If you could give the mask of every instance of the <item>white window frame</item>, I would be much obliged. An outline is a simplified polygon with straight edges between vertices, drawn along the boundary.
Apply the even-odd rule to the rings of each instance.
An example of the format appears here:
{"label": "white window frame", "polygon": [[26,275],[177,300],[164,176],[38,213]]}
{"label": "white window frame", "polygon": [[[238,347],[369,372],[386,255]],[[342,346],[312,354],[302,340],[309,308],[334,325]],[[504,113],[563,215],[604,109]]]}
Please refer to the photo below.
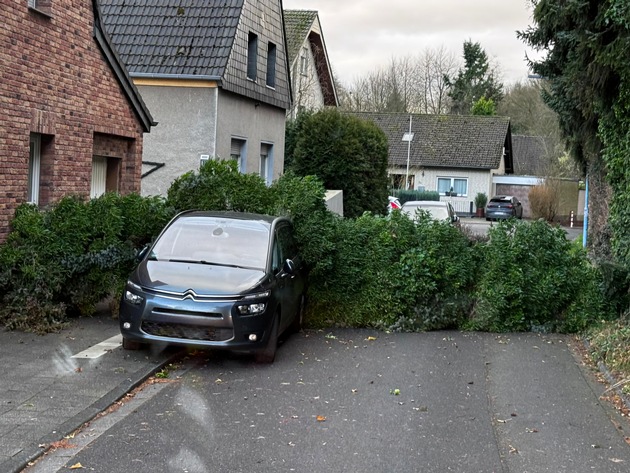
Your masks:
{"label": "white window frame", "polygon": [[272,181],[273,159],[273,144],[268,142],[261,142],[260,157],[260,165],[259,170],[260,176],[264,179],[266,184],[270,185]]}
{"label": "white window frame", "polygon": [[457,194],[457,197],[468,197],[468,191],[469,187],[468,182],[468,178],[460,177],[449,177],[441,176],[443,177],[438,176],[437,181],[437,185],[436,187],[439,193],[439,195],[443,196],[448,195],[444,192],[440,192],[440,180],[450,180],[449,189],[455,190],[455,181],[465,181],[466,185],[466,192],[463,194]]}
{"label": "white window frame", "polygon": [[28,176],[27,199],[28,202],[37,205],[39,204],[40,172],[41,172],[41,135],[37,134],[31,134],[29,141],[29,161]]}

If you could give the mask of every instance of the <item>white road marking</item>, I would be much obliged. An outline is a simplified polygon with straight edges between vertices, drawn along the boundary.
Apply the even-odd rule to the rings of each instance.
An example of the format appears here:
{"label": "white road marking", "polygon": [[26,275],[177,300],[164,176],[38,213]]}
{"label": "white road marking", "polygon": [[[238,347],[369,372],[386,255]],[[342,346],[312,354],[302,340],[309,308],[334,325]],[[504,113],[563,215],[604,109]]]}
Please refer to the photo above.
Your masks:
{"label": "white road marking", "polygon": [[116,348],[122,345],[122,335],[119,334],[101,342],[83,351],[72,356],[71,358],[94,359],[98,358]]}

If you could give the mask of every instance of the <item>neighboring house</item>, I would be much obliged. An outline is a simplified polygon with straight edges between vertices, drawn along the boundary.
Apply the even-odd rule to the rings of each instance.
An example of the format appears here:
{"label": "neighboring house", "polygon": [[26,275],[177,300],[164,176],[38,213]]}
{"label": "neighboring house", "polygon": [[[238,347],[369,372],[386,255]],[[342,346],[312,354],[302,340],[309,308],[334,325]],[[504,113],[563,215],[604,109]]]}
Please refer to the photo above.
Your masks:
{"label": "neighboring house", "polygon": [[9,223],[18,205],[29,201],[43,208],[67,195],[97,196],[107,191],[127,193],[140,191],[141,164],[143,136],[155,123],[113,49],[103,28],[97,0],[0,0],[0,64],[0,114],[0,240],[4,240],[9,230]]}
{"label": "neighboring house", "polygon": [[494,195],[493,175],[513,174],[512,145],[509,118],[496,116],[435,115],[391,113],[372,113],[366,112],[353,114],[374,122],[383,130],[389,140],[389,163],[388,170],[392,188],[438,191],[442,199],[448,199],[459,213],[473,212],[472,203],[478,192]]}
{"label": "neighboring house", "polygon": [[285,43],[281,0],[181,0],[174,2],[167,0],[101,0],[106,27],[136,85],[160,124],[146,139],[143,157],[145,164],[142,185],[142,195],[165,195],[173,180],[186,172],[198,169],[205,159],[235,159],[242,173],[258,173],[270,184],[283,171],[286,110],[290,108],[291,94]]}
{"label": "neighboring house", "polygon": [[339,104],[331,68],[317,11],[305,10],[284,10],[285,31],[287,40],[287,51],[289,60],[293,95],[293,101],[292,106],[288,113],[289,118],[295,118],[301,110],[318,110],[326,106],[337,107]]}
{"label": "neighboring house", "polygon": [[549,180],[557,194],[557,220],[569,222],[572,211],[576,220],[583,220],[584,208],[583,191],[579,191],[579,178],[558,178],[553,175],[553,170],[550,159],[550,154],[551,145],[544,137],[538,136],[512,135],[513,148],[514,174],[509,176],[497,176],[494,180],[496,194],[515,195],[523,204],[523,214],[525,218],[533,217],[529,199],[529,193],[532,188]]}

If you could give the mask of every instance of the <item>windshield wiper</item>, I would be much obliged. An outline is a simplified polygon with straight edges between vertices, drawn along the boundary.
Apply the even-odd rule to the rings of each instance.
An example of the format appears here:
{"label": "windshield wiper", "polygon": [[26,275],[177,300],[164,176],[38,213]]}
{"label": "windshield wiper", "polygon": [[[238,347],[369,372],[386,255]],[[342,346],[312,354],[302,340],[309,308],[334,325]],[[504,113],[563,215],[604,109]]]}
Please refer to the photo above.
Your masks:
{"label": "windshield wiper", "polygon": [[222,263],[212,262],[204,260],[194,260],[174,259],[170,259],[167,261],[172,262],[187,263],[198,264],[227,267],[245,269],[261,269],[249,266],[243,266],[234,264]]}

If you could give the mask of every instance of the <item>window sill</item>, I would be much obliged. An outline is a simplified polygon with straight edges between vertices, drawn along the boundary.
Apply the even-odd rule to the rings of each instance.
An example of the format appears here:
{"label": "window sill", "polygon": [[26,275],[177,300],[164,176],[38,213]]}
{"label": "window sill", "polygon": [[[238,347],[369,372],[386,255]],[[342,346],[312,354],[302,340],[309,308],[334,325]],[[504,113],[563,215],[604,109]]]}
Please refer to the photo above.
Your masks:
{"label": "window sill", "polygon": [[29,11],[31,11],[46,18],[47,19],[52,19],[52,16],[50,10],[45,10],[35,7],[28,7]]}

